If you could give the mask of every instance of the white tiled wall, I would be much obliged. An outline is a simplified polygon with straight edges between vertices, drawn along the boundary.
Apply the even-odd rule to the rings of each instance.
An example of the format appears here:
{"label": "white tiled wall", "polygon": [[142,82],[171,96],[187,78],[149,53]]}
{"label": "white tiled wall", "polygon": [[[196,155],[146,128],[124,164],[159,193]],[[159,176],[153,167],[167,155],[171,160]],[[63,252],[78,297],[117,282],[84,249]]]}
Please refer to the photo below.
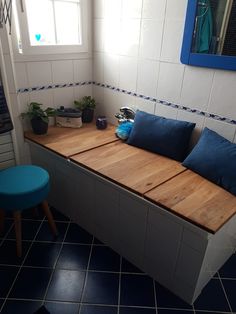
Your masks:
{"label": "white tiled wall", "polygon": [[[94,80],[101,83],[106,83],[130,91],[183,105],[192,108],[220,115],[227,118],[236,119],[236,109],[235,105],[236,91],[236,72],[187,66],[180,63],[180,54],[184,25],[187,0],[94,0]],[[193,140],[196,141],[202,128],[206,126],[215,130],[228,139],[236,141],[235,133],[236,127],[232,125],[154,103],[112,91],[101,91],[99,87],[93,87],[94,94],[100,105],[97,111],[102,114],[110,113],[108,117],[114,122],[113,116],[119,105],[129,105],[167,117],[194,121],[197,125]]]}
{"label": "white tiled wall", "polygon": [[[15,68],[17,89],[22,88],[46,86],[52,84],[57,84],[72,83],[88,81],[92,81],[92,58],[87,59],[67,60],[46,61],[28,62],[15,62]],[[20,110],[21,112],[25,110],[28,102],[35,101],[43,104],[46,106],[57,107],[62,105],[66,107],[70,107],[73,106],[73,101],[84,96],[84,87],[77,87],[60,88],[40,91],[36,91],[28,93],[22,93],[19,95],[20,103]],[[88,95],[92,95],[92,87],[87,88]]]}

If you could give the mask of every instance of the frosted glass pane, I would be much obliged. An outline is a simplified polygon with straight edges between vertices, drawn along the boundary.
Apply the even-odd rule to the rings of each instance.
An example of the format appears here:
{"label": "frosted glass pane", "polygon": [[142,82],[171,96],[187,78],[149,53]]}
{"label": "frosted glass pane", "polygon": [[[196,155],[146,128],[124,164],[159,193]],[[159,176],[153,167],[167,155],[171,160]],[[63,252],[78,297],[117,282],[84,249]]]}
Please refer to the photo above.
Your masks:
{"label": "frosted glass pane", "polygon": [[42,0],[38,1],[26,0],[26,4],[28,23],[30,42],[32,46],[41,45],[56,45],[55,34],[54,23],[53,10],[53,6],[52,1],[48,0]]}
{"label": "frosted glass pane", "polygon": [[55,17],[57,38],[56,40],[59,45],[79,44],[81,43],[80,32],[80,7],[78,3],[59,1],[55,1]]}

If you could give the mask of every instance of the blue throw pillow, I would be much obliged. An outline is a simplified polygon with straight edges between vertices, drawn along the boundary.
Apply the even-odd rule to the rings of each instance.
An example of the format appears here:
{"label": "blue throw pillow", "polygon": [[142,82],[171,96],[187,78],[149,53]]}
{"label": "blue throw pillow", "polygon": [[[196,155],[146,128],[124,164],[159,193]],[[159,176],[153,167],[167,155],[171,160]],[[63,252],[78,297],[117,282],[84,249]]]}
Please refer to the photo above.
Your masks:
{"label": "blue throw pillow", "polygon": [[197,144],[187,158],[184,160],[183,165],[220,186],[227,190],[236,196],[236,144],[232,143],[215,132],[205,127]]}
{"label": "blue throw pillow", "polygon": [[189,145],[189,141],[195,124],[193,123],[171,119],[169,119],[151,114],[141,111],[137,111],[135,117],[134,124],[127,142],[128,144],[152,151],[179,161],[183,161],[186,156]]}

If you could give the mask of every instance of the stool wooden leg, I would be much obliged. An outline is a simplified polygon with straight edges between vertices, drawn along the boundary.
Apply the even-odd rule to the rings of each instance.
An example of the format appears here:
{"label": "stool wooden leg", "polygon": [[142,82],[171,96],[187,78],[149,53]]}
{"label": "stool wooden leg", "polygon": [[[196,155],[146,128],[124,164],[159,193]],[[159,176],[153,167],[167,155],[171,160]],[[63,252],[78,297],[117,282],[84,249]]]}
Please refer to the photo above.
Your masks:
{"label": "stool wooden leg", "polygon": [[4,210],[0,209],[0,235],[3,235],[4,231],[4,222],[5,214]]}
{"label": "stool wooden leg", "polygon": [[58,234],[57,228],[54,221],[52,214],[49,208],[48,203],[47,201],[43,201],[41,205],[42,205],[42,208],[48,220],[49,225],[53,234],[53,235],[57,236]]}
{"label": "stool wooden leg", "polygon": [[20,211],[16,211],[13,213],[15,229],[16,238],[17,252],[17,256],[20,257],[22,256],[22,242],[21,225],[21,213]]}

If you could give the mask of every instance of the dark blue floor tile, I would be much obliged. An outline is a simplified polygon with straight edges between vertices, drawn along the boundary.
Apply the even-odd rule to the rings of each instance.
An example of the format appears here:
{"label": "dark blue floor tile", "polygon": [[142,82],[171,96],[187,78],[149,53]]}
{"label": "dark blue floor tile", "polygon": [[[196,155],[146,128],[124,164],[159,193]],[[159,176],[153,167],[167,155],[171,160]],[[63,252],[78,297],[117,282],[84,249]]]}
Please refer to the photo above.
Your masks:
{"label": "dark blue floor tile", "polygon": [[[37,232],[41,222],[40,221],[36,221],[22,220],[22,239],[25,240],[33,240]],[[15,239],[15,230],[13,227],[7,237],[7,239]]]}
{"label": "dark blue floor tile", "polygon": [[102,273],[97,273],[89,272],[88,275],[82,302],[83,301],[85,303],[96,304],[117,305],[118,303],[119,275],[120,274]]}
{"label": "dark blue floor tile", "polygon": [[13,240],[4,240],[3,244],[0,247],[0,264],[17,265],[21,265],[28,250],[30,245],[30,242],[22,242],[22,257],[20,258],[17,257],[16,252],[16,242]]}
{"label": "dark blue floor tile", "polygon": [[42,241],[61,242],[65,239],[64,238],[68,225],[68,223],[56,222],[56,224],[58,231],[58,236],[55,237],[52,233],[48,223],[47,221],[44,221],[37,235],[36,240],[37,241]]}
{"label": "dark blue floor tile", "polygon": [[219,274],[221,278],[236,278],[236,266],[235,268],[236,262],[236,254],[233,254],[229,259],[221,268],[219,271]]}
{"label": "dark blue floor tile", "polygon": [[173,308],[188,309],[192,309],[192,306],[188,304],[175,295],[165,288],[156,282],[155,284],[156,288],[156,293],[157,307],[164,308]]}
{"label": "dark blue floor tile", "polygon": [[0,310],[4,302],[4,299],[0,299]]}
{"label": "dark blue floor tile", "polygon": [[100,241],[100,240],[95,237],[94,238],[94,244],[97,245],[104,245],[104,243]]}
{"label": "dark blue floor tile", "polygon": [[212,279],[203,290],[201,294],[197,299],[194,304],[196,310],[197,310],[218,311],[227,312],[229,311],[229,307],[226,299],[224,293],[223,289],[221,285],[220,280],[216,279]]}
{"label": "dark blue floor tile", "polygon": [[24,263],[24,266],[43,267],[53,268],[55,264],[59,254],[61,248],[61,244],[53,243],[44,243],[34,242],[30,250]]}
{"label": "dark blue floor tile", "polygon": [[4,224],[4,229],[2,234],[0,234],[0,239],[4,238],[10,229],[10,228],[14,227],[13,224],[13,220],[7,219],[5,219]]}
{"label": "dark blue floor tile", "polygon": [[120,303],[121,305],[136,306],[144,306],[151,307],[155,306],[154,288],[153,281],[151,278],[145,275],[134,275],[122,274],[121,279],[121,286]]}
{"label": "dark blue floor tile", "polygon": [[86,270],[87,268],[89,256],[91,248],[91,246],[89,245],[68,244],[67,244],[64,244],[57,263],[56,267],[62,269]]}
{"label": "dark blue floor tile", "polygon": [[24,314],[32,314],[41,306],[41,302],[39,301],[25,301],[11,300],[7,300],[7,301],[4,306],[2,311],[1,314]]}
{"label": "dark blue floor tile", "polygon": [[48,269],[32,268],[22,268],[11,291],[10,296],[10,298],[29,299],[43,299],[51,274],[52,270]]}
{"label": "dark blue floor tile", "polygon": [[79,312],[79,304],[66,303],[58,302],[59,303],[51,302],[45,302],[44,306],[50,313],[51,314],[78,314]]}
{"label": "dark blue floor tile", "polygon": [[[184,309],[180,310],[176,309],[177,310],[171,309],[158,309],[158,314],[194,314],[194,311],[188,310],[182,310]],[[214,313],[210,312],[212,313],[207,313],[210,314],[216,314]]]}
{"label": "dark blue floor tile", "polygon": [[71,220],[59,211],[52,207],[50,207],[50,209],[54,219],[54,221],[68,222]]}
{"label": "dark blue floor tile", "polygon": [[56,270],[53,275],[48,291],[46,298],[48,300],[62,301],[71,302],[80,302],[85,278],[85,272],[78,271],[72,270]]}
{"label": "dark blue floor tile", "polygon": [[86,305],[81,305],[81,307],[80,314],[117,314],[118,310],[118,308],[116,307],[104,306]]}
{"label": "dark blue floor tile", "polygon": [[142,271],[127,260],[124,258],[122,258],[122,264],[121,271],[124,273],[143,273],[143,271]]}
{"label": "dark blue floor tile", "polygon": [[224,280],[223,278],[222,282],[228,298],[230,304],[233,311],[236,312],[236,281],[234,280]]}
{"label": "dark blue floor tile", "polygon": [[119,272],[120,270],[120,255],[119,255],[107,246],[93,246],[92,251],[89,267],[89,270],[95,270],[106,271]]}
{"label": "dark blue floor tile", "polygon": [[76,224],[75,223],[71,223],[69,227],[65,241],[65,242],[72,243],[90,244],[92,243],[93,237],[93,236],[83,229]]}
{"label": "dark blue floor tile", "polygon": [[0,297],[2,298],[6,297],[12,285],[16,275],[19,269],[19,267],[4,266],[0,266]]}
{"label": "dark blue floor tile", "polygon": [[155,309],[139,308],[125,307],[121,307],[120,310],[119,314],[156,314],[156,310]]}
{"label": "dark blue floor tile", "polygon": [[43,212],[40,208],[35,209],[37,210],[33,209],[27,209],[22,211],[22,219],[26,219],[26,220],[28,219],[33,220],[31,219],[36,220],[40,220],[44,219],[45,216]]}

